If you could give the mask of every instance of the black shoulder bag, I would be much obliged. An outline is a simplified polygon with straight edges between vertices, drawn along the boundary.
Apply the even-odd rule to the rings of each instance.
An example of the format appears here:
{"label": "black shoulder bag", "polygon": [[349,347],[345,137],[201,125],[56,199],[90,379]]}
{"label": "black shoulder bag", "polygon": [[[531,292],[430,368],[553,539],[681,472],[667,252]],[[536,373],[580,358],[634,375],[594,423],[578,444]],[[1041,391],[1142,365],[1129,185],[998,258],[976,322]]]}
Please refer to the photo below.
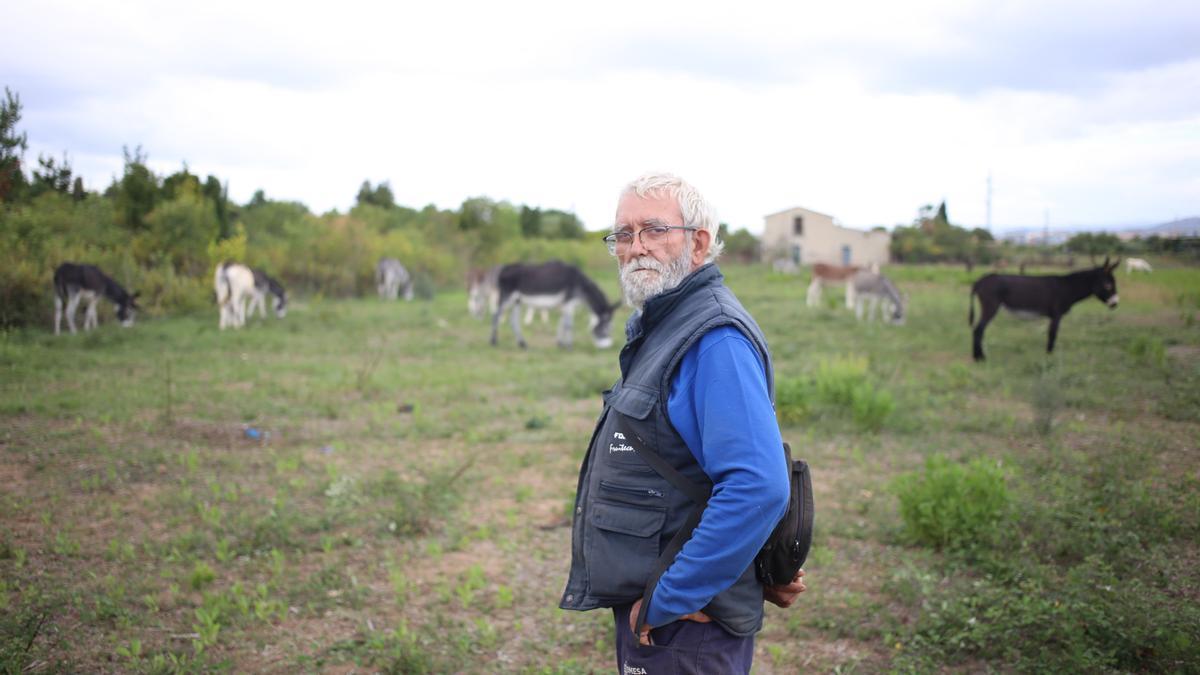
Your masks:
{"label": "black shoulder bag", "polygon": [[[789,584],[805,560],[811,546],[814,508],[810,475],[806,461],[791,459],[790,446],[784,442],[783,448],[789,472],[790,493],[788,509],[756,556],[754,563],[757,580],[768,586]],[[710,493],[684,476],[655,452],[639,444],[634,449],[657,473],[695,502],[696,507],[656,561],[654,568],[646,584],[636,625],[644,625],[652,594],[661,576],[671,564],[698,524],[708,500]]]}

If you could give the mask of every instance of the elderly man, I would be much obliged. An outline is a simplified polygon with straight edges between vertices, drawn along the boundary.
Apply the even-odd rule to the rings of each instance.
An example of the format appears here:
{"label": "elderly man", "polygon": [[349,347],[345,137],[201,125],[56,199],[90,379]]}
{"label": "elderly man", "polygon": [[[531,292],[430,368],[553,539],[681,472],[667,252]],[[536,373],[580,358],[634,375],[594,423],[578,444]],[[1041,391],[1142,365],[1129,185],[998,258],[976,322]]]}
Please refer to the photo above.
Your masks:
{"label": "elderly man", "polygon": [[[805,589],[801,571],[790,585],[764,588],[753,571],[754,557],[786,510],[789,493],[788,474],[773,405],[773,376],[770,356],[761,330],[729,289],[714,262],[722,248],[713,209],[694,187],[671,174],[647,174],[630,183],[620,195],[613,231],[603,239],[617,258],[621,285],[627,302],[637,310],[626,325],[627,342],[619,357],[621,377],[604,398],[606,403],[580,471],[573,527],[571,569],[560,607],[575,610],[613,607],[619,673],[702,672],[725,673],[750,672],[754,635],[762,626],[764,598],[786,608]],[[712,488],[703,511],[645,459],[650,452],[659,457],[690,482]],[[696,529],[673,557],[671,538],[693,524]]]}

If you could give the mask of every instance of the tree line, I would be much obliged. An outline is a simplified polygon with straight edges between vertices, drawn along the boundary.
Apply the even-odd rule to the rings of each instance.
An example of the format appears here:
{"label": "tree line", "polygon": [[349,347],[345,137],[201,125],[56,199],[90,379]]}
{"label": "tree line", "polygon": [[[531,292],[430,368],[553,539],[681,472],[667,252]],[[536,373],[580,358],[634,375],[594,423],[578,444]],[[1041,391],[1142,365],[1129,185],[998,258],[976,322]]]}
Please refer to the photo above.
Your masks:
{"label": "tree line", "polygon": [[230,200],[228,181],[192,173],[186,164],[171,174],[159,175],[148,166],[148,155],[141,147],[125,148],[123,169],[103,191],[87,190],[67,158],[39,157],[33,166],[23,164],[28,137],[18,129],[22,110],[20,97],[6,88],[0,103],[0,328],[47,324],[52,304],[51,276],[58,263],[69,261],[97,264],[125,286],[142,292],[142,303],[152,315],[211,309],[212,271],[222,260],[236,260],[264,269],[296,291],[335,298],[372,292],[374,262],[386,255],[397,257],[416,273],[419,293],[429,296],[436,287],[460,285],[468,267],[554,258],[589,267],[612,264],[598,238],[589,236],[581,220],[571,212],[494,200],[482,195],[465,199],[457,209],[441,209],[432,204],[417,209],[397,203],[390,183],[364,181],[349,212],[315,215],[301,202],[271,199],[260,189],[243,205]]}

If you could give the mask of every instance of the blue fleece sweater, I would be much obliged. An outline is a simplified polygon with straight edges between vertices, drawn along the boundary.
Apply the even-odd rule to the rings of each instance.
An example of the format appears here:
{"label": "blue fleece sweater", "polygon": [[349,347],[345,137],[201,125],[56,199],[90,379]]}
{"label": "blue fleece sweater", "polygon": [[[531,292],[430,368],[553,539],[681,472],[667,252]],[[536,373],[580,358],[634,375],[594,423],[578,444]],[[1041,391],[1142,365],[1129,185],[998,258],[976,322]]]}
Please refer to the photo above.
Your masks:
{"label": "blue fleece sweater", "polygon": [[764,366],[751,342],[733,326],[723,326],[706,333],[685,355],[672,382],[667,406],[670,420],[714,485],[707,507],[693,535],[658,582],[646,619],[653,626],[660,626],[703,608],[716,594],[730,586],[748,566],[786,510],[789,493],[788,475],[778,426],[768,392]]}

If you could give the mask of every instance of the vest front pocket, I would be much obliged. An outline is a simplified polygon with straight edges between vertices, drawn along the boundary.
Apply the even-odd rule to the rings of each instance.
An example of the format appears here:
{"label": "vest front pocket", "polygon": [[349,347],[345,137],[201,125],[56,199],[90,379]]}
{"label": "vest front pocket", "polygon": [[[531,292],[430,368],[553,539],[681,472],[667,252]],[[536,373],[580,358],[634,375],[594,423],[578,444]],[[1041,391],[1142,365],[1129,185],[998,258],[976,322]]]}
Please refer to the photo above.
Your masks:
{"label": "vest front pocket", "polygon": [[600,501],[592,503],[590,518],[590,536],[585,543],[585,558],[591,595],[602,598],[631,599],[640,596],[659,553],[659,535],[666,521],[666,508],[637,507]]}

